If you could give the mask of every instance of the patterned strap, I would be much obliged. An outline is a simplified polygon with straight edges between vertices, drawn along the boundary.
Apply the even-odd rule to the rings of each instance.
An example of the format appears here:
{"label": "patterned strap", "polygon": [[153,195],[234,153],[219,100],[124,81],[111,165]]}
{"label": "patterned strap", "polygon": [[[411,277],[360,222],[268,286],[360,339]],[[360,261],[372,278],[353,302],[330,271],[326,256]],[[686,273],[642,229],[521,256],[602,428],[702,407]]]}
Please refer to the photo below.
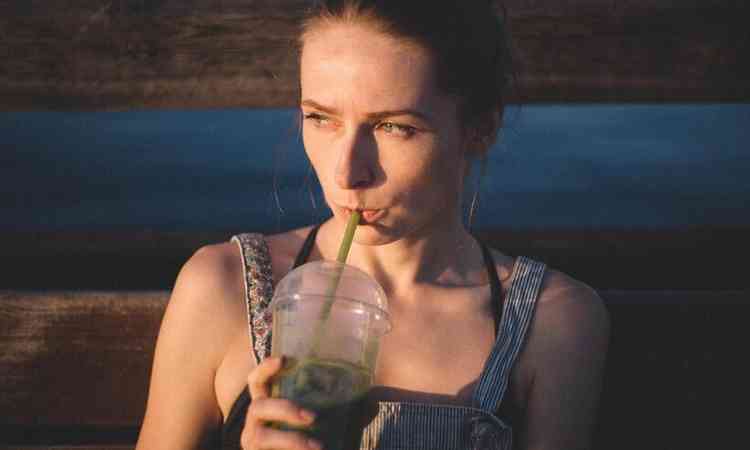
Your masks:
{"label": "patterned strap", "polygon": [[486,364],[474,394],[473,404],[477,408],[492,412],[498,409],[507,388],[511,369],[524,343],[527,331],[533,316],[537,299],[539,294],[545,269],[545,265],[525,257],[519,257],[515,265],[503,312],[496,343]]}
{"label": "patterned strap", "polygon": [[273,278],[270,255],[265,239],[262,234],[241,234],[232,237],[232,241],[238,244],[241,252],[243,266],[249,333],[254,355],[257,364],[270,354],[270,340],[272,317],[269,306],[273,295]]}

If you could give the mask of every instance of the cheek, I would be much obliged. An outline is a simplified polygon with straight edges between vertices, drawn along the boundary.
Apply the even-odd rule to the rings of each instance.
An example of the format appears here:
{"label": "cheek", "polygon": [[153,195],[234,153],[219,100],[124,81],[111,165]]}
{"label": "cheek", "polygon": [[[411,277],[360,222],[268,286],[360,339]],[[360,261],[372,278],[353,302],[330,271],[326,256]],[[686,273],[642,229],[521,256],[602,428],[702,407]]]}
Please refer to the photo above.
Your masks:
{"label": "cheek", "polygon": [[304,127],[303,129],[302,138],[305,152],[318,178],[323,185],[326,181],[326,174],[330,172],[327,168],[331,161],[328,160],[331,158],[326,158],[326,154],[323,150],[325,147],[325,143],[321,141],[320,135],[315,133],[306,132]]}
{"label": "cheek", "polygon": [[419,207],[424,207],[428,203],[433,206],[437,203],[446,206],[460,193],[464,165],[463,158],[453,154],[453,149],[450,153],[439,155],[432,154],[424,158],[404,158],[400,165],[404,169],[399,172],[398,182],[393,184],[399,186],[402,191],[403,199],[406,203]]}
{"label": "cheek", "polygon": [[442,186],[446,189],[452,190],[456,183],[460,183],[465,165],[465,160],[457,142],[453,139],[436,139],[432,146],[430,157],[423,163],[421,168],[432,183]]}

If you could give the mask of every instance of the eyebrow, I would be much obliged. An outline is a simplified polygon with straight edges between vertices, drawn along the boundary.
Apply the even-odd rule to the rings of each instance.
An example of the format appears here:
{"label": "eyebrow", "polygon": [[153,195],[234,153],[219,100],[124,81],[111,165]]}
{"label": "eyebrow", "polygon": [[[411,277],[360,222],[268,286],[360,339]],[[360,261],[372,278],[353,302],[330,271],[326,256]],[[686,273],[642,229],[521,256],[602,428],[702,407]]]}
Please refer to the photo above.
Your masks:
{"label": "eyebrow", "polygon": [[[431,124],[431,119],[427,114],[417,110],[411,109],[399,109],[397,110],[390,110],[367,113],[368,118],[375,120],[379,120],[388,117],[403,115],[410,115],[421,119]],[[310,107],[332,115],[338,115],[339,111],[334,108],[324,106],[314,101],[315,100],[306,99],[301,102],[301,105]]]}

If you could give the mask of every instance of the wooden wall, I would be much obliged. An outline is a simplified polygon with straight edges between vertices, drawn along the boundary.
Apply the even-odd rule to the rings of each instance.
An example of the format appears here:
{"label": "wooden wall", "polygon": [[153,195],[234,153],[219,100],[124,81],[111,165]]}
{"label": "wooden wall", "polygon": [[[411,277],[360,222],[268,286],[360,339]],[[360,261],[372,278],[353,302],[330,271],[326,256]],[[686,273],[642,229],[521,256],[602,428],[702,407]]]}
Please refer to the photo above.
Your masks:
{"label": "wooden wall", "polygon": [[[271,107],[295,105],[296,59],[292,44],[300,12],[307,2],[301,0],[0,0],[0,110],[180,108]],[[623,102],[750,101],[750,33],[747,26],[750,3],[742,0],[506,0],[519,77],[514,102]]]}
{"label": "wooden wall", "polygon": [[[697,290],[742,289],[747,287],[747,270],[741,262],[750,252],[750,232],[743,227],[717,228],[701,229],[633,230],[483,230],[476,233],[484,242],[511,255],[525,255],[545,262],[550,266],[583,280],[597,289],[666,289]],[[0,289],[35,290],[65,290],[76,289],[99,290],[165,290],[171,288],[181,266],[197,248],[203,245],[227,241],[233,232],[194,232],[102,231],[8,232],[0,233],[0,267]],[[40,264],[50,268],[40,277]]]}

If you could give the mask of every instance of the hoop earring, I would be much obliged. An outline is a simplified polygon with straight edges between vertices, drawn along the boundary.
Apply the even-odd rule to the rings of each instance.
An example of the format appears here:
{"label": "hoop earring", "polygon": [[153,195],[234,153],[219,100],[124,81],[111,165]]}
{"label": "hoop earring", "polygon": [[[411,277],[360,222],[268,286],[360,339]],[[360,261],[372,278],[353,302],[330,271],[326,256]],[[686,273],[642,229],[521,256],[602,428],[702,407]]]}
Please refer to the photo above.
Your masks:
{"label": "hoop earring", "polygon": [[467,223],[467,226],[470,232],[473,224],[474,215],[479,207],[480,201],[480,194],[482,186],[482,182],[486,174],[487,162],[487,158],[486,153],[480,160],[480,168],[479,175],[477,178],[476,185],[472,196],[472,200],[470,205]]}
{"label": "hoop earring", "polygon": [[470,206],[468,220],[468,225],[469,231],[471,231],[473,219],[474,214],[478,206],[479,196],[479,191],[477,190],[476,189],[472,197],[472,201]]}
{"label": "hoop earring", "polygon": [[311,179],[313,176],[314,171],[311,165],[308,160],[307,173],[304,180],[304,184],[313,209],[313,210],[317,211],[318,207],[311,185]]}

